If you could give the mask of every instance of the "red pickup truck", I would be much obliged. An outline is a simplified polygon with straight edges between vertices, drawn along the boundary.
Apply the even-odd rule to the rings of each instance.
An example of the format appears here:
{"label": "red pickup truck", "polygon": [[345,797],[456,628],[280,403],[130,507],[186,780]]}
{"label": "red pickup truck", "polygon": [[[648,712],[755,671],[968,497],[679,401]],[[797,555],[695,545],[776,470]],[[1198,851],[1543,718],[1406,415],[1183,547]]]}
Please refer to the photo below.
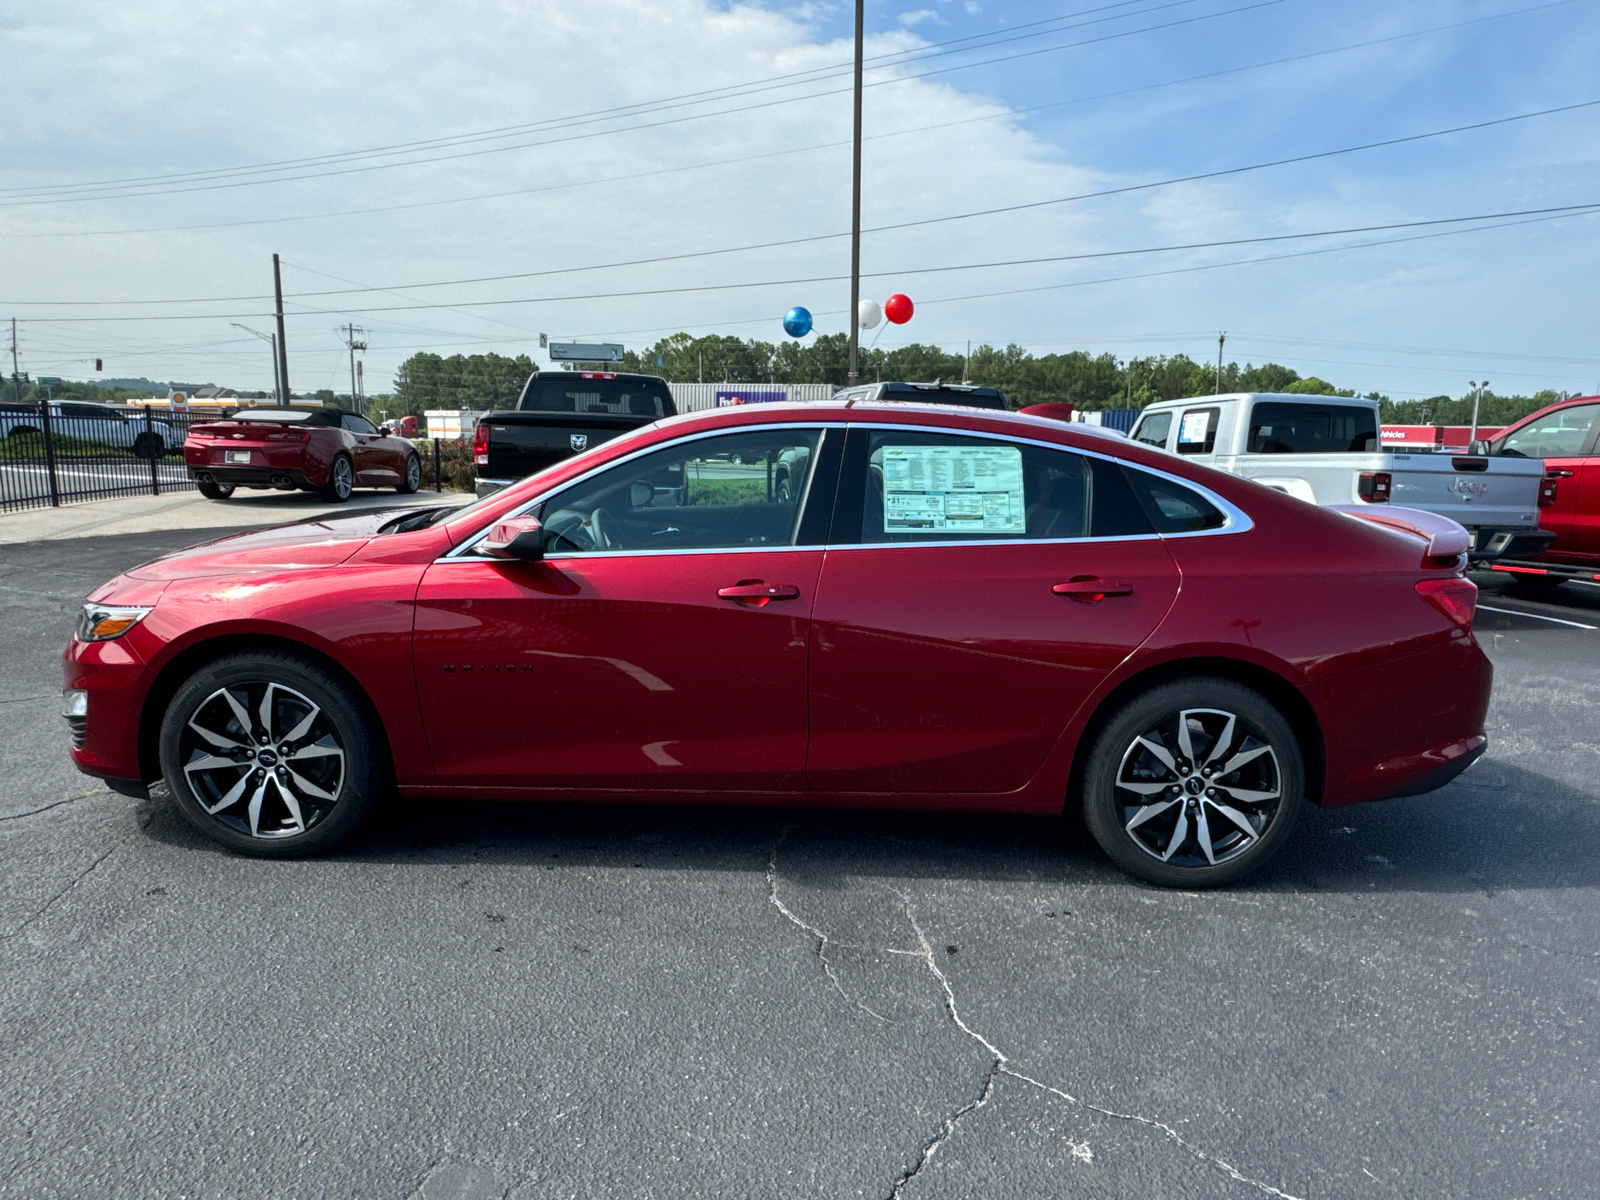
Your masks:
{"label": "red pickup truck", "polygon": [[1528,588],[1552,587],[1570,579],[1600,582],[1600,444],[1600,396],[1573,397],[1540,410],[1503,430],[1489,442],[1488,454],[1544,459],[1546,470],[1544,492],[1540,501],[1540,528],[1556,534],[1547,550],[1528,560],[1497,560],[1491,569],[1509,574]]}

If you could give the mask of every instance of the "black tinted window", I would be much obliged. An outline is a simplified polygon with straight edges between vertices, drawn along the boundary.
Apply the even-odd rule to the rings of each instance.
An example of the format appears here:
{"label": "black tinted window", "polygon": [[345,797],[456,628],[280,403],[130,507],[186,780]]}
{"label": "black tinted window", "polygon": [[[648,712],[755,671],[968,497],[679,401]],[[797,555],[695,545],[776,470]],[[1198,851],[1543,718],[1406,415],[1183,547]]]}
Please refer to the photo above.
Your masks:
{"label": "black tinted window", "polygon": [[1301,453],[1368,452],[1378,449],[1378,430],[1374,412],[1364,407],[1271,401],[1256,402],[1251,412],[1247,453]]}
{"label": "black tinted window", "polygon": [[900,383],[883,384],[879,399],[890,400],[946,404],[1002,410],[1008,407],[1002,393],[998,389],[951,386],[923,386]]}
{"label": "black tinted window", "polygon": [[521,410],[590,413],[657,418],[667,415],[662,385],[649,381],[600,378],[586,378],[573,372],[568,375],[541,375],[530,380],[519,406]]}
{"label": "black tinted window", "polygon": [[358,434],[373,434],[377,433],[376,426],[365,417],[355,414],[346,413],[341,415],[341,423],[344,429],[350,432]]}
{"label": "black tinted window", "polygon": [[1218,528],[1225,524],[1225,515],[1196,491],[1171,481],[1131,467],[1126,467],[1123,472],[1157,533],[1186,533]]}

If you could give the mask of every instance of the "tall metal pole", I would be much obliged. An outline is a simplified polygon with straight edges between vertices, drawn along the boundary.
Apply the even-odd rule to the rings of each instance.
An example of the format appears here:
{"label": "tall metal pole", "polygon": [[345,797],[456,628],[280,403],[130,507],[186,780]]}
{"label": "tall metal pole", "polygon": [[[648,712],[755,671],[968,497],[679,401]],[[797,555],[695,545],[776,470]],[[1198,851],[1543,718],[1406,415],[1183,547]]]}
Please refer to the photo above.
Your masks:
{"label": "tall metal pole", "polygon": [[276,308],[276,326],[279,385],[282,393],[281,402],[287,404],[291,396],[287,371],[286,340],[285,336],[280,264],[279,254],[273,253],[273,265]]}
{"label": "tall metal pole", "polygon": [[351,403],[353,411],[360,411],[356,398],[357,394],[356,381],[356,361],[354,357],[356,343],[353,322],[347,328],[347,343],[349,347],[351,383]]}
{"label": "tall metal pole", "polygon": [[848,383],[854,385],[858,379],[859,333],[858,309],[860,298],[861,184],[864,12],[865,0],[855,0],[855,19],[854,102],[853,131],[852,222],[850,302],[848,316],[850,326]]}
{"label": "tall metal pole", "polygon": [[1225,332],[1221,332],[1218,341],[1219,346],[1217,363],[1216,384],[1215,393],[1220,395],[1222,375],[1223,348],[1225,341]]}
{"label": "tall metal pole", "polygon": [[1476,434],[1479,421],[1479,414],[1482,391],[1490,385],[1488,380],[1480,382],[1476,381],[1468,381],[1474,389],[1474,397],[1473,412],[1468,446],[1469,452],[1473,443],[1476,439]]}

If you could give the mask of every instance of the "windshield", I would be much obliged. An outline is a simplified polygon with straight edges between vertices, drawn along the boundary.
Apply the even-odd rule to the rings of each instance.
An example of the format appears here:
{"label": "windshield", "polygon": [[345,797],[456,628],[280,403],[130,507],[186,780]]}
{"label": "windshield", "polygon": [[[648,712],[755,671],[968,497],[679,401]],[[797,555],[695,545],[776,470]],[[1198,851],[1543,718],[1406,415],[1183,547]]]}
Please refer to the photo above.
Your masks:
{"label": "windshield", "polygon": [[1247,453],[1300,453],[1370,452],[1378,449],[1378,430],[1374,411],[1364,406],[1262,401],[1256,403],[1251,411]]}
{"label": "windshield", "polygon": [[530,380],[518,407],[523,411],[572,412],[658,418],[669,414],[664,404],[665,388],[655,380],[595,377],[585,377],[579,373],[541,374]]}
{"label": "windshield", "polygon": [[242,409],[230,419],[241,422],[306,423],[318,425],[337,423],[338,417],[337,413],[314,410],[271,408]]}
{"label": "windshield", "polygon": [[916,401],[1002,410],[1008,408],[1003,394],[995,388],[978,388],[943,385],[920,385],[900,383],[884,384],[880,398],[886,400]]}

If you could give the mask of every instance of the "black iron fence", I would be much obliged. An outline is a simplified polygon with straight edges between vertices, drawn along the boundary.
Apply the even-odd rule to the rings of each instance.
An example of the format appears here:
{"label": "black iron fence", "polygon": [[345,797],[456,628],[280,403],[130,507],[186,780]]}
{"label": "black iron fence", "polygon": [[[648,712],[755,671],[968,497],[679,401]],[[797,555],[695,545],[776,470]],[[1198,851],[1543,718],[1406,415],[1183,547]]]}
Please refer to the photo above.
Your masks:
{"label": "black iron fence", "polygon": [[215,416],[138,407],[118,408],[94,404],[54,401],[47,404],[0,403],[0,513],[110,497],[164,493],[195,488],[184,466],[182,449],[189,425]]}

